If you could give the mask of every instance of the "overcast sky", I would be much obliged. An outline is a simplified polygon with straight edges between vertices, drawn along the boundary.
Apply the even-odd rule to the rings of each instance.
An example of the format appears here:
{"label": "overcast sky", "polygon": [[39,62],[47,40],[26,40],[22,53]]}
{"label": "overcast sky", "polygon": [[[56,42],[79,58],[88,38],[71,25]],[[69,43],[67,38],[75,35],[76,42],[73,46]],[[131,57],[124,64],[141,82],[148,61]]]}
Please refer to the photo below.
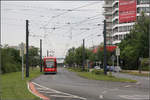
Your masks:
{"label": "overcast sky", "polygon": [[[87,47],[91,47],[91,46],[100,44],[103,40],[102,32],[103,30],[103,22],[104,18],[103,13],[103,9],[102,7],[104,3],[103,1],[37,1],[2,1],[1,4],[1,28],[2,40],[2,44],[17,45],[22,42],[26,43],[25,42],[26,37],[25,20],[29,19],[29,32],[30,36],[29,39],[29,43],[30,47],[32,45],[38,47],[40,46],[40,39],[44,40],[43,41],[43,54],[45,57],[47,49],[48,50],[52,50],[56,51],[54,56],[59,57],[64,57],[68,49],[72,47],[72,46],[76,47],[81,46],[82,42],[82,39],[85,38],[85,46]],[[101,34],[100,38],[96,35],[98,35]]]}

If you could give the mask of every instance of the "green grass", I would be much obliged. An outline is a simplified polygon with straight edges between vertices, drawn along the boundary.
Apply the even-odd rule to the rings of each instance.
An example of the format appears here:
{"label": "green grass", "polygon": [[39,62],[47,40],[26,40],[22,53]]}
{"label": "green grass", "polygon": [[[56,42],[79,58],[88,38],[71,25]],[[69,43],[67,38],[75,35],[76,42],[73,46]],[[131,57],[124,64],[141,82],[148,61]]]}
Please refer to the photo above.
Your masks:
{"label": "green grass", "polygon": [[32,79],[39,76],[41,74],[39,69],[35,68],[37,69],[32,70],[31,68],[30,73],[30,77],[28,78],[24,78],[24,80],[22,80],[21,76],[21,72],[14,72],[1,75],[1,94],[0,92],[1,96],[1,99],[4,100],[24,100],[22,99],[27,100],[39,100],[41,99],[35,96],[31,93],[29,91],[27,88],[27,82]]}
{"label": "green grass", "polygon": [[125,78],[118,78],[114,76],[110,75],[105,75],[104,76],[103,71],[99,71],[95,70],[92,72],[84,72],[78,71],[76,68],[75,70],[72,68],[67,69],[70,71],[76,72],[77,74],[78,75],[85,78],[93,80],[98,80],[107,81],[120,82],[138,82],[135,80],[133,80]]}
{"label": "green grass", "polygon": [[132,75],[140,76],[144,76],[148,77],[149,75],[149,73],[142,73],[136,72],[126,71],[122,71],[122,73],[126,73]]}

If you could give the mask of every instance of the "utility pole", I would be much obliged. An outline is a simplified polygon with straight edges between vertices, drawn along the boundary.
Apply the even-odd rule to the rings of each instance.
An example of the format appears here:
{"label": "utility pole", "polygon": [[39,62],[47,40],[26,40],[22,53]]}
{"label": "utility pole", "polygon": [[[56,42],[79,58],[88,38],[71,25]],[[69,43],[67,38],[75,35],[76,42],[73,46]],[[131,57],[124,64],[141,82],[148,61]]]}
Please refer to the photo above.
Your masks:
{"label": "utility pole", "polygon": [[106,20],[104,20],[104,28],[103,32],[104,38],[104,74],[107,75],[107,57],[106,44]]}
{"label": "utility pole", "polygon": [[42,72],[42,39],[40,39],[40,72]]}
{"label": "utility pole", "polygon": [[29,40],[29,28],[28,30],[29,23],[28,25],[29,21],[27,19],[26,21],[26,77],[29,77],[29,57],[28,50],[29,42],[28,44]]}
{"label": "utility pole", "polygon": [[[149,25],[149,66],[150,66],[150,23]],[[149,2],[149,9],[150,7],[150,0]],[[150,11],[149,13],[149,19],[150,17]],[[150,67],[149,67],[149,71],[150,71]],[[149,73],[150,76],[150,72]],[[149,81],[150,83],[150,80]],[[150,97],[149,96],[149,98],[150,98]]]}
{"label": "utility pole", "polygon": [[83,61],[83,66],[82,71],[84,71],[84,66],[85,68],[84,64],[85,66],[85,53],[84,42],[84,38],[83,40],[83,57],[82,55],[83,59],[82,57]]}

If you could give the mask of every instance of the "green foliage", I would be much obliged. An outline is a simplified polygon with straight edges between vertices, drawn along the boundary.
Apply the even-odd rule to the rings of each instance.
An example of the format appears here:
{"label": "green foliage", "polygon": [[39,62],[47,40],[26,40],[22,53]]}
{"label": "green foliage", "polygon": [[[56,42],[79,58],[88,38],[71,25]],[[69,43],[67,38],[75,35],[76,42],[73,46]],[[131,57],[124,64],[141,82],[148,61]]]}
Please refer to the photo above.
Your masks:
{"label": "green foliage", "polygon": [[97,75],[104,75],[104,72],[101,70],[100,70],[95,69],[90,72]]}
{"label": "green foliage", "polygon": [[123,61],[124,62],[123,65],[123,69],[138,69],[139,63],[139,58],[141,57],[148,58],[149,46],[149,30],[150,20],[147,16],[142,13],[141,17],[137,20],[137,22],[134,26],[133,28],[127,36],[119,45],[121,53],[120,57]]}
{"label": "green foliage", "polygon": [[[104,54],[104,50],[100,50],[100,48],[99,46],[98,52],[96,54],[98,59],[95,60],[97,61],[101,61],[103,64]],[[111,61],[111,57],[114,53],[115,52],[111,52],[107,50],[106,53],[107,51],[107,56],[106,54],[107,59],[107,63],[110,64],[111,64],[112,60]]]}
{"label": "green foliage", "polygon": [[[2,57],[1,61],[2,69],[2,73],[6,73],[20,71],[21,69],[21,58],[19,54],[20,51],[13,48],[11,48],[7,46],[3,47],[5,48],[0,48],[1,52],[1,59]],[[39,57],[40,59],[38,52],[38,48],[34,47],[33,46],[30,50],[29,48],[29,65],[31,66],[35,66],[39,64],[40,60]],[[25,59],[25,56],[24,57]]]}
{"label": "green foliage", "polygon": [[35,70],[30,70],[30,77],[26,78],[25,76],[23,81],[22,79],[21,72],[16,72],[8,73],[1,75],[1,77],[2,81],[0,82],[2,87],[1,88],[2,91],[1,92],[0,96],[1,100],[40,100],[40,98],[36,96],[29,92],[29,90],[27,88],[27,82],[34,78],[39,77],[37,76],[41,75],[40,69],[33,69]]}
{"label": "green foliage", "polygon": [[[83,48],[81,47],[76,48],[72,47],[74,48],[69,49],[67,55],[65,59],[65,63],[69,65],[70,66],[72,66],[76,64],[78,66],[82,66],[83,61],[82,57],[83,59]],[[91,55],[91,51],[86,48],[85,49],[85,59],[89,59],[90,55]]]}
{"label": "green foliage", "polygon": [[29,49],[29,66],[35,66],[40,65],[40,57],[38,53],[39,51],[39,49],[35,47],[33,47]]}
{"label": "green foliage", "polygon": [[18,50],[11,48],[1,48],[1,52],[2,56],[1,55],[2,60],[1,61],[2,69],[2,73],[14,72],[17,71],[21,70],[21,59],[19,55],[19,50]]}
{"label": "green foliage", "polygon": [[149,62],[150,64],[150,59],[148,58],[143,58],[141,62],[142,70],[149,71],[150,69]]}
{"label": "green foliage", "polygon": [[[74,48],[73,46],[73,48],[69,49],[67,55],[65,59],[65,63],[69,65],[70,67],[73,66],[77,65],[78,67],[82,66],[83,62],[83,47]],[[101,51],[99,46],[98,51],[97,53],[93,53],[93,51],[87,48],[85,48],[85,63],[86,65],[86,61],[89,60],[89,62],[93,62],[92,63],[90,67],[94,66],[96,61],[101,61],[103,65],[103,60],[104,52],[102,49]],[[107,51],[107,56],[108,64],[112,65],[110,64],[112,64],[111,56],[114,55],[114,52]]]}

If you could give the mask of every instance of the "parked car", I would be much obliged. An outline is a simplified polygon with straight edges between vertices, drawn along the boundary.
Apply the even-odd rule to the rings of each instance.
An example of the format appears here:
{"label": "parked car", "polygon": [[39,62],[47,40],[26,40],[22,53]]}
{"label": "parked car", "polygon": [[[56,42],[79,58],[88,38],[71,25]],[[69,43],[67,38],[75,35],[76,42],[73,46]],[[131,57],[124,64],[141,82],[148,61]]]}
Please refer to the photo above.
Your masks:
{"label": "parked car", "polygon": [[114,66],[110,66],[109,69],[109,71],[113,72],[115,69],[115,67]]}
{"label": "parked car", "polygon": [[119,72],[123,70],[119,67],[121,66],[115,66],[114,68],[114,72]]}
{"label": "parked car", "polygon": [[100,66],[95,66],[94,69],[101,69]]}

